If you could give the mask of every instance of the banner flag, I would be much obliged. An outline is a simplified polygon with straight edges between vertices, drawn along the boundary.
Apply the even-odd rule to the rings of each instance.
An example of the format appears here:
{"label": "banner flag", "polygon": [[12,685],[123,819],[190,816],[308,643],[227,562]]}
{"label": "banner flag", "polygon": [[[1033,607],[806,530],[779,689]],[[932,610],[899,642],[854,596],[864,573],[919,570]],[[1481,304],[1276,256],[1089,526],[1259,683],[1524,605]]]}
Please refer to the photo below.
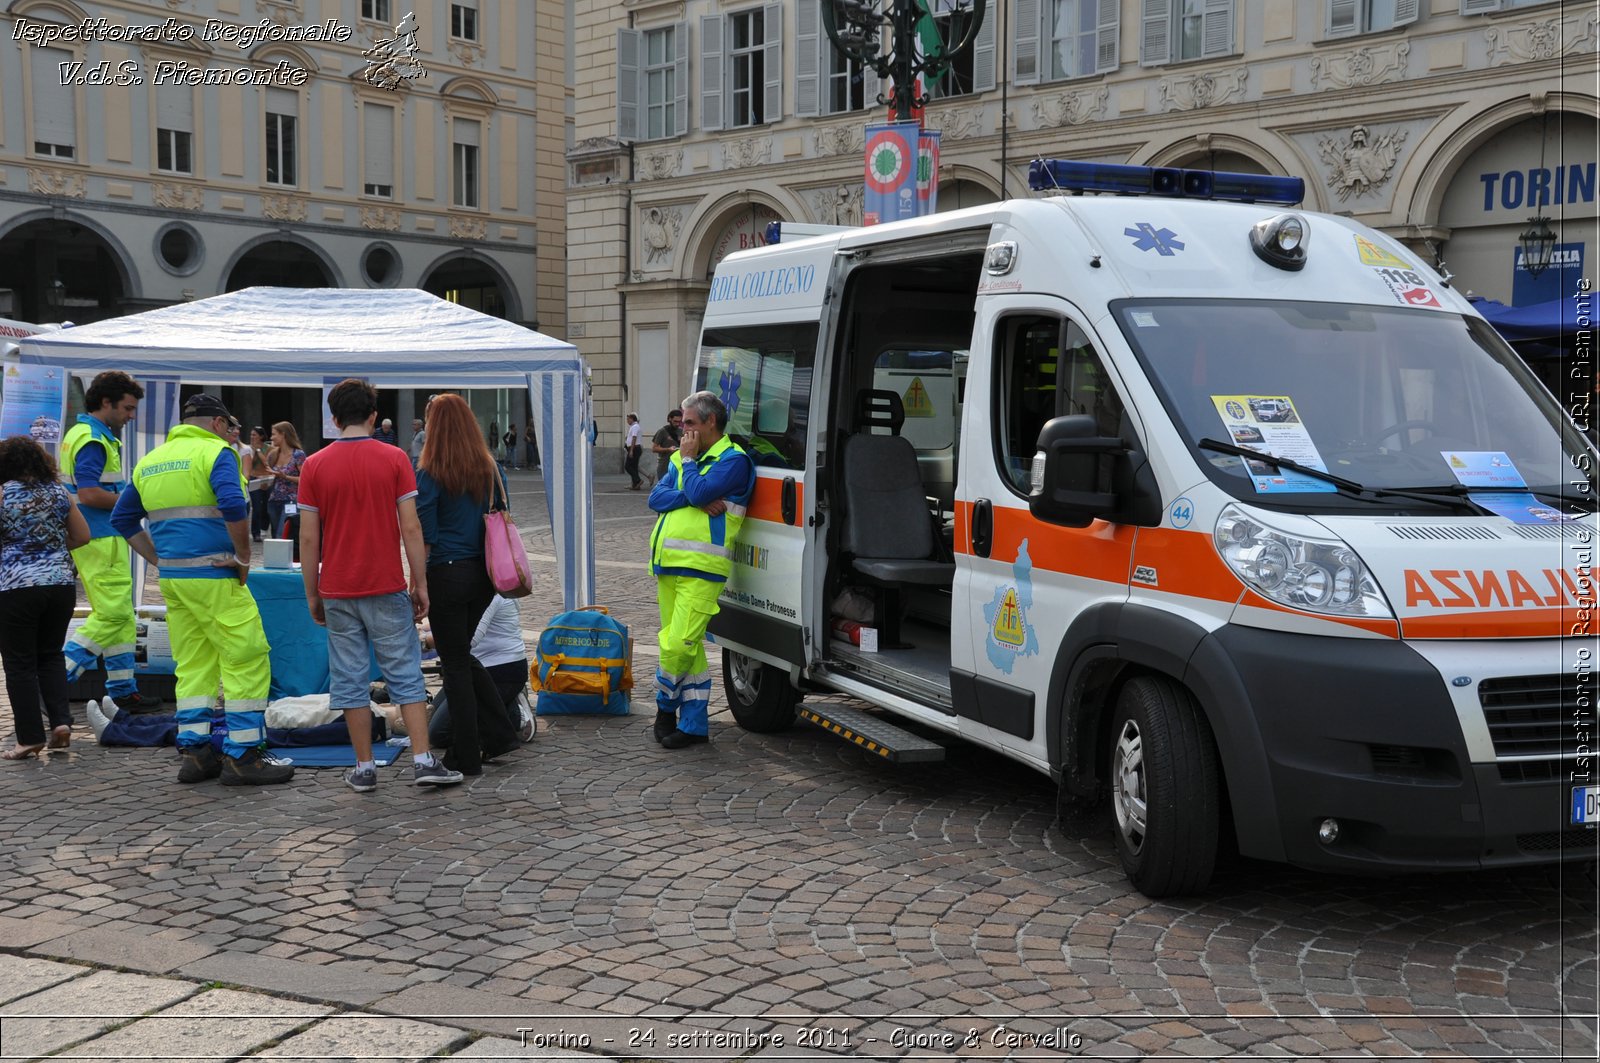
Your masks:
{"label": "banner flag", "polygon": [[917,203],[917,216],[926,216],[937,212],[938,173],[940,158],[940,142],[941,134],[939,130],[921,130],[919,136],[919,142],[916,177]]}
{"label": "banner flag", "polygon": [[898,122],[866,127],[865,190],[863,224],[870,225],[918,216],[916,185],[917,158],[919,147],[919,128],[916,122]]}

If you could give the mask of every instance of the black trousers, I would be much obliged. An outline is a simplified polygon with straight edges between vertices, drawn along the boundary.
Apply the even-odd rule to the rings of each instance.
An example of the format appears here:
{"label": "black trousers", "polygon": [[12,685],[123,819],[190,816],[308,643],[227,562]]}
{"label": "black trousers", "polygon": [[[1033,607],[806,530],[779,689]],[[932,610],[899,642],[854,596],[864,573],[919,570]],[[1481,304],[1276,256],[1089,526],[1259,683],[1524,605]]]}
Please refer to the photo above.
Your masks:
{"label": "black trousers", "polygon": [[496,756],[521,745],[504,709],[493,677],[470,653],[471,641],[481,617],[495,594],[482,557],[428,566],[427,575],[433,640],[439,655],[444,694],[448,700],[453,741],[445,763],[455,770],[472,773],[480,772],[483,756]]}
{"label": "black trousers", "polygon": [[628,447],[625,462],[625,470],[630,477],[632,487],[637,488],[641,485],[640,462],[642,454],[642,447],[638,446]]}
{"label": "black trousers", "polygon": [[251,509],[251,533],[253,538],[260,538],[264,533],[271,537],[276,537],[276,532],[271,529],[268,505],[270,494],[270,487],[250,491]]}
{"label": "black trousers", "polygon": [[[528,684],[529,664],[527,658],[521,660],[485,667],[495,684],[500,704],[513,728],[521,727],[515,704],[517,697]],[[451,710],[447,693],[442,691],[434,702],[434,708],[429,724],[429,745],[434,748],[449,748],[453,746],[453,730],[451,726]]]}
{"label": "black trousers", "polygon": [[42,702],[48,715],[49,727],[71,725],[63,647],[76,600],[76,586],[69,585],[18,588],[0,592],[0,652],[18,745],[39,745],[47,741],[39,710]]}

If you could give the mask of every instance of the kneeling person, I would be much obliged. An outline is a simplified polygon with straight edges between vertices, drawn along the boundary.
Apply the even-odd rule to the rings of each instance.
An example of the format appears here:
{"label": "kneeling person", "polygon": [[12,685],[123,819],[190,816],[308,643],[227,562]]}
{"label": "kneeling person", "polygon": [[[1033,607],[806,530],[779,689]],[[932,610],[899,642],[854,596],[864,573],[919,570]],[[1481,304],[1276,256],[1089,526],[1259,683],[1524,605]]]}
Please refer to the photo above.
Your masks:
{"label": "kneeling person", "polygon": [[[265,711],[270,685],[269,649],[255,600],[246,587],[251,546],[248,503],[243,490],[237,454],[225,440],[231,414],[217,397],[198,393],[184,404],[181,423],[135,467],[131,487],[119,494],[111,524],[144,559],[158,567],[175,664],[180,782],[197,782],[220,775],[224,785],[260,785],[289,781],[295,770],[265,756]],[[225,699],[227,733],[220,762],[210,742],[211,717],[220,680]],[[148,518],[148,533],[140,524]]]}

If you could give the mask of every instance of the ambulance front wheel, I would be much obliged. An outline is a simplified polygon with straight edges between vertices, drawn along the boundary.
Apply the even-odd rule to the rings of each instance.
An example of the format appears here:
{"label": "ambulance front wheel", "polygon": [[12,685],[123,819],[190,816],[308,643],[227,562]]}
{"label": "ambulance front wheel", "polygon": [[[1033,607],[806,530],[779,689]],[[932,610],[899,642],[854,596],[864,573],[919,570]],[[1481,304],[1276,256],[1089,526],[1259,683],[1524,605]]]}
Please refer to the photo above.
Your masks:
{"label": "ambulance front wheel", "polygon": [[737,723],[746,730],[758,733],[782,732],[794,724],[800,693],[790,683],[786,674],[775,668],[725,648],[723,652],[724,685],[731,711]]}
{"label": "ambulance front wheel", "polygon": [[1213,872],[1218,846],[1220,814],[1218,760],[1212,735],[1203,714],[1186,689],[1166,678],[1140,677],[1130,680],[1121,691],[1113,718],[1109,767],[1115,843],[1126,874],[1140,892],[1152,898],[1186,894],[1205,888]]}

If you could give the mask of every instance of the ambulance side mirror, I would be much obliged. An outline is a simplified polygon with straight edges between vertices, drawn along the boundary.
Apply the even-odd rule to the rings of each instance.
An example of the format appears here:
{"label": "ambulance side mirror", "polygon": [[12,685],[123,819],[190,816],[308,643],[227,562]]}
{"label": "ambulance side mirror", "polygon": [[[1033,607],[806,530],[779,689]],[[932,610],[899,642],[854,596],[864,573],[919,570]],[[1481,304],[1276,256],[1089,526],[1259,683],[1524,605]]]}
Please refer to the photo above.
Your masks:
{"label": "ambulance side mirror", "polygon": [[1082,414],[1058,417],[1046,422],[1039,435],[1032,471],[1029,507],[1032,514],[1042,521],[1072,527],[1082,527],[1117,510],[1117,496],[1113,488],[1116,461],[1128,451],[1121,438],[1101,436],[1094,417]]}

